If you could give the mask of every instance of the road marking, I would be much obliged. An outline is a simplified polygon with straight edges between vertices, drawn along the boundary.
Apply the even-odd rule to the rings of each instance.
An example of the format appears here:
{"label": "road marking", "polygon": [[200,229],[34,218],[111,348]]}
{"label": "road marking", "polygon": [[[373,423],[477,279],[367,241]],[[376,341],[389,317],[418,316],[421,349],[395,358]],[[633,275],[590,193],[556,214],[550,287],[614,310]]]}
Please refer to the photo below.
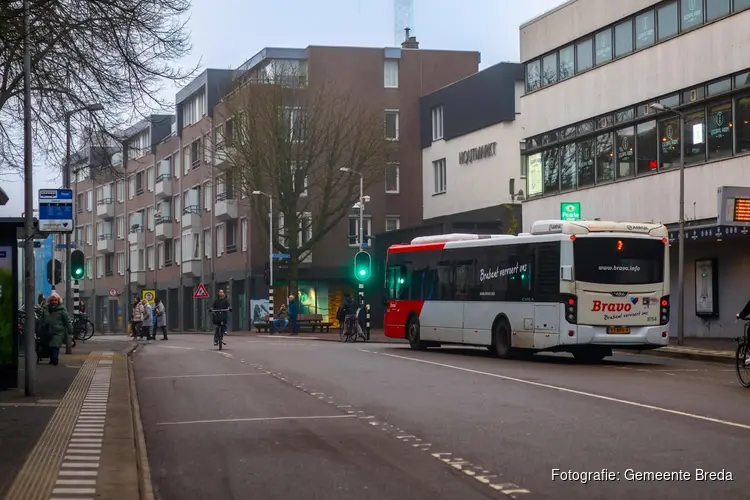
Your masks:
{"label": "road marking", "polygon": [[195,349],[191,347],[172,346],[164,345],[156,345],[156,347],[166,348],[171,349],[193,350]]}
{"label": "road marking", "polygon": [[226,419],[206,420],[190,421],[164,422],[158,423],[155,425],[183,425],[190,424],[213,423],[251,422],[260,421],[292,420],[328,419],[335,419],[353,417],[353,415],[329,415],[325,416],[301,416],[267,417],[248,418]]}
{"label": "road marking", "polygon": [[706,416],[656,406],[587,392],[549,384],[522,379],[494,373],[475,370],[463,367],[409,357],[359,349],[360,351],[375,354],[447,368],[474,374],[487,376],[500,379],[563,392],[632,406],[661,412],[695,419],[743,429],[750,430],[750,425],[743,424]]}
{"label": "road marking", "polygon": [[266,373],[262,373],[255,372],[251,373],[233,373],[211,374],[205,374],[183,375],[162,376],[144,377],[143,380],[169,379],[188,378],[211,377],[218,377],[241,376],[248,376],[265,375],[269,375]]}

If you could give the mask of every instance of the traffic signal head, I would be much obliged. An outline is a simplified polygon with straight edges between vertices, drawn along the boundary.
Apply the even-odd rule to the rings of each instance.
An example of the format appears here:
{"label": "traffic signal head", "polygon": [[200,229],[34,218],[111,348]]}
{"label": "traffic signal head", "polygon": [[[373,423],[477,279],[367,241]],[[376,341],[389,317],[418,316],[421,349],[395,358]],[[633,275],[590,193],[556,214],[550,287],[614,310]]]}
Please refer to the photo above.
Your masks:
{"label": "traffic signal head", "polygon": [[71,254],[70,270],[70,274],[71,278],[78,280],[83,279],[85,274],[85,258],[84,253],[80,250],[74,250]]}
{"label": "traffic signal head", "polygon": [[354,266],[355,278],[360,281],[364,281],[368,280],[371,274],[371,257],[369,253],[361,251],[355,255],[354,260]]}

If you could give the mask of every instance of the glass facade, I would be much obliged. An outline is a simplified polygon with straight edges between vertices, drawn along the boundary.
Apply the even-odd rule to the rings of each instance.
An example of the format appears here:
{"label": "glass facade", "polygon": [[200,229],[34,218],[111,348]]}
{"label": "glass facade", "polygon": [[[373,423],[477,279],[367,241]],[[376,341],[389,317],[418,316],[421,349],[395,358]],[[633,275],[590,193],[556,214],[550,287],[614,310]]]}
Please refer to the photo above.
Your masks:
{"label": "glass facade", "polygon": [[[679,168],[682,150],[686,167],[750,152],[750,71],[745,71],[673,93],[544,133],[526,140],[525,163],[527,170],[527,194],[529,198],[556,194]],[[679,116],[671,111],[658,112],[651,107],[654,102],[679,110],[685,120],[681,131]]]}
{"label": "glass facade", "polygon": [[566,79],[597,66],[628,55],[634,51],[644,49],[654,44],[699,27],[706,23],[750,8],[750,0],[668,0],[634,14],[594,33],[582,37],[573,43],[557,49],[532,60],[526,63],[526,91],[531,92]]}

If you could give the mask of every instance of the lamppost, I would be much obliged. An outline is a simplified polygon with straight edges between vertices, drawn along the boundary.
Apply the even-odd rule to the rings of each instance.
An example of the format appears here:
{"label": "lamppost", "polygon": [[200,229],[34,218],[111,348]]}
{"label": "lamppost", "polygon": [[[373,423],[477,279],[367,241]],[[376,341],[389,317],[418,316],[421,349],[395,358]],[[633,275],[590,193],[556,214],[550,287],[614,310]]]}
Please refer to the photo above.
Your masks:
{"label": "lamppost", "polygon": [[359,226],[358,243],[359,251],[363,251],[364,231],[363,221],[364,219],[364,205],[363,182],[363,176],[361,172],[357,172],[353,170],[346,167],[342,167],[338,170],[355,175],[359,175],[360,179],[359,211]]}
{"label": "lamppost", "polygon": [[[65,189],[70,189],[71,179],[70,180],[71,134],[71,117],[75,114],[86,111],[89,112],[103,111],[104,107],[101,103],[94,103],[65,112],[66,153],[65,160],[65,168],[63,174],[63,183]],[[69,313],[72,313],[71,292],[71,277],[66,275],[65,288],[65,303]],[[68,231],[65,235],[65,265],[69,267],[71,256],[71,235]],[[70,337],[66,335],[66,354],[72,354],[72,345]],[[53,254],[53,264],[54,262],[54,252]]]}
{"label": "lamppost", "polygon": [[252,195],[261,195],[267,197],[269,201],[269,278],[269,323],[273,322],[274,311],[273,288],[274,283],[273,270],[273,242],[274,238],[273,229],[273,195],[257,190],[252,191]]}
{"label": "lamppost", "polygon": [[685,243],[684,222],[684,172],[685,168],[684,153],[684,141],[685,133],[684,128],[685,120],[684,113],[669,106],[659,103],[653,103],[649,106],[656,111],[664,111],[672,113],[679,117],[679,132],[680,136],[679,143],[680,152],[679,173],[679,204],[678,269],[678,299],[677,303],[678,319],[677,329],[678,339],[678,345],[683,345],[684,341],[684,247]]}

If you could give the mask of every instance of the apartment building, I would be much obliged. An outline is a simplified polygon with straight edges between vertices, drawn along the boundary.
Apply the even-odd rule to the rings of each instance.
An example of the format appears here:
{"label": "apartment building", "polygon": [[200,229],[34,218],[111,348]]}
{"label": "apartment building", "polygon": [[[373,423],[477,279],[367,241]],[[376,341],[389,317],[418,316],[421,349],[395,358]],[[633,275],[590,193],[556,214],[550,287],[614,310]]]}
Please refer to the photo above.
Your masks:
{"label": "apartment building", "polygon": [[[107,318],[107,325],[123,325],[121,307],[114,307],[110,289],[123,296],[151,289],[167,303],[169,328],[188,331],[207,327],[206,301],[192,298],[199,283],[205,283],[213,297],[219,288],[227,290],[233,305],[231,329],[248,329],[254,301],[268,298],[268,289],[262,277],[268,260],[268,241],[250,207],[250,203],[222,172],[221,148],[232,140],[232,119],[222,101],[237,77],[261,73],[278,61],[297,67],[298,84],[312,86],[325,81],[382,111],[385,136],[398,144],[397,161],[384,165],[385,183],[369,188],[364,230],[366,235],[421,224],[421,151],[419,131],[419,97],[478,71],[479,54],[475,52],[422,50],[412,37],[399,48],[308,47],[303,49],[265,48],[236,70],[206,70],[176,94],[175,117],[153,116],[129,129],[123,148],[121,180],[79,179],[81,211],[76,225],[82,241],[92,241],[97,233],[97,247],[84,244],[90,277],[85,284],[85,298],[94,302],[97,318]],[[312,311],[332,318],[344,291],[354,287],[351,265],[360,224],[354,211],[320,241],[299,269],[300,283]],[[275,289],[281,301],[285,292],[284,267],[277,268]],[[87,208],[103,201],[102,215]]]}
{"label": "apartment building", "polygon": [[[749,298],[744,278],[750,263],[746,250],[749,229],[719,224],[718,189],[724,186],[749,187],[747,172],[750,162],[750,63],[746,28],[750,23],[750,0],[634,0],[615,2],[577,0],[568,2],[520,27],[521,60],[525,64],[526,92],[522,100],[526,125],[527,200],[523,205],[523,224],[526,231],[535,220],[560,218],[562,204],[578,202],[582,218],[666,223],[670,229],[673,295],[677,293],[677,237],[680,153],[684,153],[686,242],[685,249],[685,335],[723,337],[738,335],[733,318]],[[677,308],[671,308],[675,325]]]}

